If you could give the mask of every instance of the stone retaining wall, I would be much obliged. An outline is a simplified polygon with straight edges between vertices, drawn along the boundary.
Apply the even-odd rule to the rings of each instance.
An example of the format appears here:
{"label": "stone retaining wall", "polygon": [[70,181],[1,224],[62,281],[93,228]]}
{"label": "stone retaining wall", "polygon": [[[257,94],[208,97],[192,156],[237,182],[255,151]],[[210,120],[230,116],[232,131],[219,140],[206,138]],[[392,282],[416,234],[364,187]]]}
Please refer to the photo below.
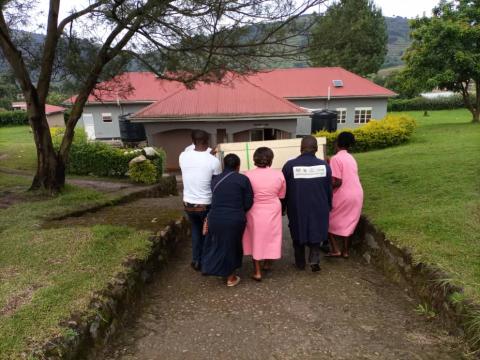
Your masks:
{"label": "stone retaining wall", "polygon": [[456,335],[465,335],[473,350],[480,350],[480,344],[474,339],[480,335],[480,329],[472,325],[475,318],[480,318],[480,307],[465,299],[463,288],[453,285],[449,280],[450,276],[434,266],[423,263],[414,263],[411,252],[406,248],[400,248],[387,239],[384,233],[378,230],[366,217],[362,217],[353,237],[353,243],[360,251],[365,261],[373,264],[378,268],[388,277],[400,285],[404,286],[425,304],[429,305],[436,312],[446,328]]}
{"label": "stone retaining wall", "polygon": [[95,294],[90,303],[88,309],[84,313],[72,314],[70,319],[62,323],[68,330],[66,336],[60,336],[49,341],[40,349],[33,352],[32,356],[37,359],[95,359],[97,354],[115,333],[121,323],[123,318],[134,303],[145,284],[151,279],[153,274],[164,266],[178,243],[189,237],[189,225],[185,218],[171,223],[162,231],[150,236],[151,246],[149,254],[146,258],[140,258],[130,259],[124,263],[125,270],[115,276],[113,281],[109,283],[104,290]]}

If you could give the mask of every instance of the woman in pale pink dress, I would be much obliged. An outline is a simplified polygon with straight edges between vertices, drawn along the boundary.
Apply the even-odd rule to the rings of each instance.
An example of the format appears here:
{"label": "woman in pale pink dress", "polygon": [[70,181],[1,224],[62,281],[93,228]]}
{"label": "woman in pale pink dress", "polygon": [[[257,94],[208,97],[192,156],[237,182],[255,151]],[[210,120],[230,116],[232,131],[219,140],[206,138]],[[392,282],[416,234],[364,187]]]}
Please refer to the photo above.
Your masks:
{"label": "woman in pale pink dress", "polygon": [[252,278],[257,281],[261,281],[262,277],[260,260],[263,261],[263,270],[267,271],[271,269],[272,260],[281,258],[282,236],[282,211],[280,199],[285,198],[286,186],[284,177],[281,171],[270,168],[273,160],[273,153],[271,149],[266,147],[259,147],[254,154],[254,161],[256,168],[245,173],[249,179],[253,189],[254,195],[254,202],[253,207],[246,213],[247,223],[243,238],[243,247],[244,255],[252,255],[254,266],[254,273]]}
{"label": "woman in pale pink dress", "polygon": [[[358,174],[358,169],[356,161],[348,151],[353,145],[355,141],[354,135],[349,132],[343,132],[338,135],[336,142],[336,154],[330,159],[330,166],[332,171],[333,193],[332,208],[329,219],[329,228],[331,252],[326,256],[333,257],[340,257],[349,258],[348,238],[352,235],[358,223],[360,217],[363,204],[363,191]],[[339,250],[338,242],[343,243],[343,251]]]}

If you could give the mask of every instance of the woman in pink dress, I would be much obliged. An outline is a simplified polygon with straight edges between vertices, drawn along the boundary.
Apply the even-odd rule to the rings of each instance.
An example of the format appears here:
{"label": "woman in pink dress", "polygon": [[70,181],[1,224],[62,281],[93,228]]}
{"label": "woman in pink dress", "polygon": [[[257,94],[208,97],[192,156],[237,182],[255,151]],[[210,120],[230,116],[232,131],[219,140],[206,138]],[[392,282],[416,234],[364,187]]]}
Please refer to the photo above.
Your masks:
{"label": "woman in pink dress", "polygon": [[[358,223],[360,217],[363,204],[363,191],[358,174],[358,169],[356,161],[348,151],[353,145],[355,141],[354,135],[349,132],[343,132],[338,135],[336,142],[336,154],[330,159],[330,165],[332,172],[333,193],[332,206],[329,219],[329,233],[331,251],[327,256],[349,258],[348,240],[350,235],[352,235]],[[343,243],[343,250],[341,253],[337,242]]]}
{"label": "woman in pink dress", "polygon": [[270,168],[273,160],[273,153],[271,149],[266,147],[260,147],[255,152],[253,157],[256,168],[245,173],[251,183],[254,194],[254,200],[253,207],[246,213],[247,223],[243,238],[243,247],[244,255],[252,255],[254,266],[254,273],[252,278],[257,281],[261,281],[262,277],[260,261],[264,260],[263,266],[263,270],[267,271],[271,269],[271,261],[281,257],[282,237],[282,209],[280,199],[285,198],[286,186],[284,177],[281,171]]}

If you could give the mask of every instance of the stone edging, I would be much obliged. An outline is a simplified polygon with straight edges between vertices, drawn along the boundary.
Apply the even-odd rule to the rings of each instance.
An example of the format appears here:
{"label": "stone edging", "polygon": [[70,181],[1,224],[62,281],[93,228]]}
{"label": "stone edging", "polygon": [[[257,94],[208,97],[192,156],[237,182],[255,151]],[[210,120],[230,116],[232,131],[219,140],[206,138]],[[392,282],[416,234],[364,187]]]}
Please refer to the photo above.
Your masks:
{"label": "stone edging", "polygon": [[[392,280],[407,287],[414,295],[434,309],[439,316],[444,326],[455,334],[465,337],[473,351],[480,349],[480,344],[473,338],[479,336],[480,329],[471,326],[473,318],[480,316],[480,306],[464,298],[464,289],[449,282],[450,275],[432,265],[414,262],[411,252],[406,248],[400,248],[387,239],[384,233],[377,229],[366,217],[362,216],[353,238],[354,243],[360,250],[365,262],[373,264]],[[461,300],[456,299],[456,295],[460,295]]]}
{"label": "stone edging", "polygon": [[62,220],[69,217],[77,217],[89,212],[95,212],[106,207],[126,203],[136,199],[145,198],[164,197],[170,195],[178,195],[177,184],[175,176],[163,177],[160,182],[152,186],[129,189],[120,192],[118,196],[111,200],[92,206],[81,207],[77,209],[63,214],[59,216],[54,216],[45,220]]}
{"label": "stone edging", "polygon": [[96,353],[102,350],[103,346],[107,344],[121,324],[123,317],[127,315],[129,309],[137,298],[145,283],[149,282],[154,272],[163,267],[179,242],[187,238],[189,233],[189,225],[185,218],[172,223],[163,230],[149,237],[151,242],[150,251],[146,258],[132,258],[124,262],[125,270],[116,275],[106,288],[94,295],[86,311],[80,314],[72,314],[70,319],[60,324],[69,329],[68,335],[54,338],[44,344],[42,348],[31,352],[34,359],[76,359],[95,358]]}

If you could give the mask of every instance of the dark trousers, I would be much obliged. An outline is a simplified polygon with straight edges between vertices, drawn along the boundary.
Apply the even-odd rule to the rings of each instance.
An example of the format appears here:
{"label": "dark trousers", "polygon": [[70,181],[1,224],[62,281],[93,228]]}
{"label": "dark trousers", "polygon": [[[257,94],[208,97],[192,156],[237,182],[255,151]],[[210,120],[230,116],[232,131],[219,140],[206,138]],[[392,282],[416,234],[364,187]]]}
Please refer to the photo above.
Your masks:
{"label": "dark trousers", "polygon": [[202,234],[203,224],[206,217],[208,213],[208,210],[204,211],[198,211],[200,212],[192,211],[186,211],[188,217],[191,225],[192,249],[192,261],[195,262],[201,263],[202,253],[203,248],[204,244],[204,235]]}
{"label": "dark trousers", "polygon": [[301,244],[294,242],[293,243],[295,258],[295,262],[296,266],[300,268],[304,268],[306,264],[305,255],[305,247],[308,246],[309,248],[309,261],[308,259],[309,264],[320,264],[320,244]]}

